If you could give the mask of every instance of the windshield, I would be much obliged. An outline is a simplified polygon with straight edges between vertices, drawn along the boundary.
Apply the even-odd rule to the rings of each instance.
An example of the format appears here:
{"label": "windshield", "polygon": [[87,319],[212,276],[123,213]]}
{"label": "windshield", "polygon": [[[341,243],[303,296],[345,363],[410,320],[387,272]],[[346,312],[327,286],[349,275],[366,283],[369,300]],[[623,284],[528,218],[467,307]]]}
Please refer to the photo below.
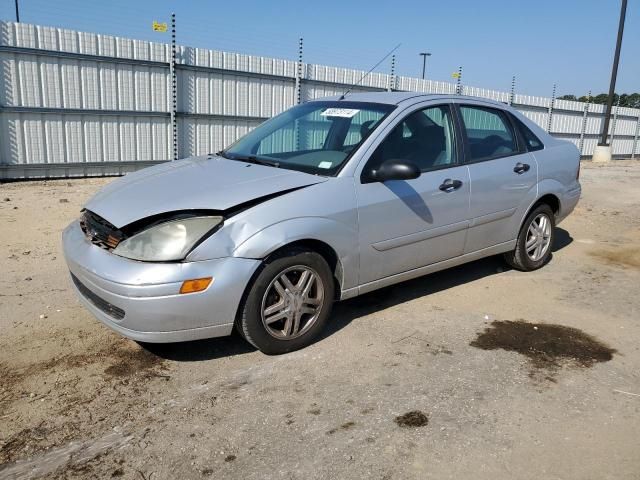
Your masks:
{"label": "windshield", "polygon": [[239,140],[227,149],[219,153],[223,157],[328,176],[336,174],[349,157],[395,106],[383,104],[341,101],[317,101],[296,106],[265,122]]}

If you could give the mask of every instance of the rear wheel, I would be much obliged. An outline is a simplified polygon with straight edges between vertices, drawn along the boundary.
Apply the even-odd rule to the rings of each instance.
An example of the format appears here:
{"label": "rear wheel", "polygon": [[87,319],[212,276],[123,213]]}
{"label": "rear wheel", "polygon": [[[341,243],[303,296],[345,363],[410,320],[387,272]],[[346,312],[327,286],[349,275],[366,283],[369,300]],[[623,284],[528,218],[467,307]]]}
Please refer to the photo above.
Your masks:
{"label": "rear wheel", "polygon": [[505,254],[505,259],[509,265],[518,270],[525,271],[531,271],[542,267],[549,261],[555,233],[555,217],[553,211],[549,205],[545,204],[541,204],[530,212],[522,226],[517,239],[516,248],[512,251]]}
{"label": "rear wheel", "polygon": [[297,248],[290,248],[265,261],[264,267],[253,282],[242,306],[238,326],[246,340],[266,354],[281,354],[302,348],[312,343],[325,326],[332,307],[334,296],[334,285],[332,273],[326,261],[318,253]]}

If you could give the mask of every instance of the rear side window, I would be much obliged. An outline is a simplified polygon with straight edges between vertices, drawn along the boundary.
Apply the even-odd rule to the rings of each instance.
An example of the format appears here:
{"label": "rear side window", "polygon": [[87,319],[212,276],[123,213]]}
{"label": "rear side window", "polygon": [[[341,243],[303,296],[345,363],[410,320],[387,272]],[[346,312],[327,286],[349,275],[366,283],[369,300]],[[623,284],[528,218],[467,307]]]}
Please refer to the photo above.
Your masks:
{"label": "rear side window", "polygon": [[470,106],[461,106],[460,110],[469,146],[468,161],[477,161],[506,156],[518,153],[518,148],[514,132],[506,115],[500,110],[482,107]]}
{"label": "rear side window", "polygon": [[512,115],[512,117],[523,139],[527,149],[527,151],[533,151],[540,150],[544,148],[544,146],[540,139],[521,121],[519,119]]}

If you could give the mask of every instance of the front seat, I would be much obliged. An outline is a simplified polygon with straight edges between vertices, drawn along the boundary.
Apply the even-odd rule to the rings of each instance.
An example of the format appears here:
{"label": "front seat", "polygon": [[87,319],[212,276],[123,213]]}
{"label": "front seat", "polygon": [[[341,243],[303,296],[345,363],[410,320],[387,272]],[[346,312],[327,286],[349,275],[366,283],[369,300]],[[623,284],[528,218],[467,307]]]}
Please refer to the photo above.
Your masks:
{"label": "front seat", "polygon": [[360,130],[361,140],[367,137],[372,129],[374,124],[375,120],[370,120],[363,122],[360,127]]}

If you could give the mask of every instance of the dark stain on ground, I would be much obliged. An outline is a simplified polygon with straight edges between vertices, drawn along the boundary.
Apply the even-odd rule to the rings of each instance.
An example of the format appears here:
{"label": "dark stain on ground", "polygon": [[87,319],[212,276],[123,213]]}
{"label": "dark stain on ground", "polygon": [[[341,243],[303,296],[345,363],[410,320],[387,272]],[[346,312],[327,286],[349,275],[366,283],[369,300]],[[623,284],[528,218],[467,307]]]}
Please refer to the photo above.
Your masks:
{"label": "dark stain on ground", "polygon": [[356,423],[352,421],[348,421],[343,424],[338,428],[334,428],[326,432],[328,435],[332,435],[341,430],[345,431],[350,429],[354,427]]}
{"label": "dark stain on ground", "polygon": [[[68,415],[71,409],[91,403],[96,398],[96,394],[84,395],[80,392],[76,396],[69,393],[80,380],[72,371],[92,369],[97,372],[103,371],[105,382],[110,380],[121,388],[127,385],[136,385],[131,387],[134,392],[146,381],[156,377],[170,378],[162,373],[165,369],[165,360],[150,353],[134,343],[123,339],[86,354],[70,354],[29,365],[25,368],[18,368],[0,364],[0,376],[2,383],[0,390],[0,411],[6,410],[9,405],[17,401],[31,401],[26,397],[34,384],[41,388],[50,381],[50,392],[51,405],[56,405],[59,415]],[[31,456],[55,445],[59,445],[77,437],[80,426],[79,422],[69,421],[59,425],[51,419],[29,428],[25,428],[10,435],[6,431],[4,443],[0,444],[0,465],[14,461],[27,455]],[[65,380],[50,380],[59,377],[60,372],[65,373]],[[137,381],[131,382],[129,377],[135,377]],[[36,400],[42,394],[36,393]]]}
{"label": "dark stain on ground", "polygon": [[116,354],[110,356],[112,364],[105,369],[104,373],[109,376],[119,378],[126,377],[130,377],[135,375],[146,374],[163,363],[163,359],[137,346],[132,348],[120,348]]}
{"label": "dark stain on ground", "polygon": [[63,444],[77,437],[79,426],[77,422],[67,422],[62,425],[57,426],[50,422],[42,421],[36,426],[23,429],[9,436],[0,447],[0,465],[2,465],[13,462],[25,456],[25,454],[32,456],[45,450],[54,444],[57,445]]}
{"label": "dark stain on ground", "polygon": [[625,267],[640,268],[640,247],[636,246],[628,246],[624,247],[620,247],[614,250],[610,249],[603,249],[591,251],[590,254],[606,264]]}
{"label": "dark stain on ground", "polygon": [[225,462],[231,462],[235,461],[237,457],[234,455],[229,455],[225,458]]}
{"label": "dark stain on ground", "polygon": [[396,417],[394,421],[398,426],[403,427],[420,427],[428,425],[428,416],[421,411],[415,410]]}
{"label": "dark stain on ground", "polygon": [[492,350],[499,349],[516,352],[526,356],[529,360],[533,368],[530,376],[534,375],[536,370],[545,370],[549,373],[543,378],[553,381],[553,372],[563,365],[572,365],[587,368],[591,367],[596,363],[610,361],[617,351],[578,329],[554,324],[543,324],[529,323],[522,320],[516,321],[494,321],[469,345],[485,350]]}
{"label": "dark stain on ground", "polygon": [[30,365],[26,368],[19,369],[13,368],[0,364],[0,374],[3,381],[3,387],[7,390],[13,390],[15,386],[33,377],[45,376],[52,377],[55,372],[60,371],[68,372],[73,369],[84,369],[93,365],[108,365],[104,370],[105,377],[119,379],[139,375],[145,378],[161,377],[169,380],[169,376],[159,374],[158,371],[165,369],[165,360],[142,348],[136,344],[126,339],[120,339],[106,347],[87,353],[66,355]]}
{"label": "dark stain on ground", "polygon": [[32,443],[41,441],[45,439],[49,433],[49,430],[41,425],[37,426],[38,427],[24,429],[8,438],[0,449],[0,465],[14,461],[22,451],[30,447]]}

